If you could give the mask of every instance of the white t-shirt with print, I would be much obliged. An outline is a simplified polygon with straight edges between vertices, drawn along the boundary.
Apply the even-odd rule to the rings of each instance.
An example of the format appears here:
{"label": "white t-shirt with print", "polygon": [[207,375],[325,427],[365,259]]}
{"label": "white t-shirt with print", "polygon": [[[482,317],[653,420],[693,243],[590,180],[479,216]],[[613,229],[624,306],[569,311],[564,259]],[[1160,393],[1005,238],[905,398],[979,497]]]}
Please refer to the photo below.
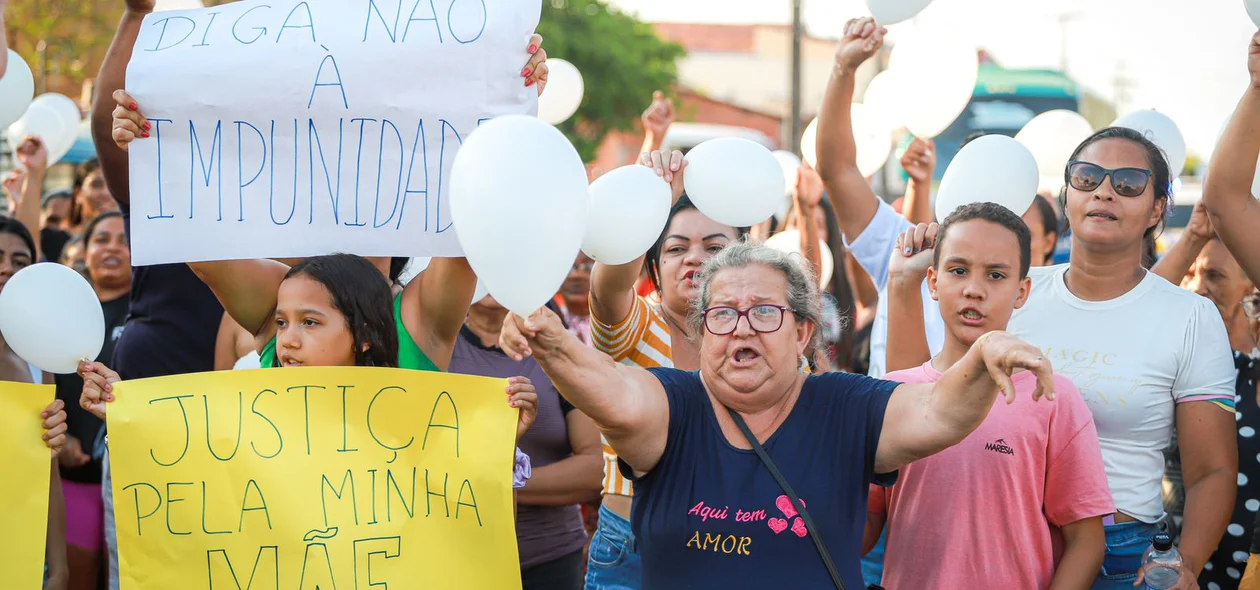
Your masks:
{"label": "white t-shirt with print", "polygon": [[1042,349],[1055,371],[1072,379],[1094,414],[1106,474],[1117,510],[1150,524],[1164,516],[1161,488],[1164,465],[1162,450],[1168,446],[1173,432],[1176,403],[1214,402],[1233,411],[1235,370],[1226,328],[1215,306],[1209,300],[1150,273],[1130,292],[1109,301],[1085,301],[1069,292],[1064,279],[1068,264],[1031,269],[1032,291],[1025,306],[1015,312],[1008,331]]}
{"label": "white t-shirt with print", "polygon": [[[876,214],[855,241],[845,244],[871,279],[880,294],[876,313],[872,326],[868,375],[877,379],[886,373],[886,358],[888,321],[887,290],[889,275],[890,261],[898,236],[913,225],[881,199]],[[929,348],[932,356],[938,355],[943,345],[945,328],[937,302],[932,299],[925,279],[921,289],[925,329]]]}

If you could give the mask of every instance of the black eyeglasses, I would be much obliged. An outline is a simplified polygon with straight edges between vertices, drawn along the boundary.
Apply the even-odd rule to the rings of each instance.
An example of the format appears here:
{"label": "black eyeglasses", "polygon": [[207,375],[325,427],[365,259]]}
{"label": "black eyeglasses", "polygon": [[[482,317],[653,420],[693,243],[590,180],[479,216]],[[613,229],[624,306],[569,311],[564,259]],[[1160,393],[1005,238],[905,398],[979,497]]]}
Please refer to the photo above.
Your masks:
{"label": "black eyeglasses", "polygon": [[759,333],[773,333],[780,329],[784,321],[785,313],[792,310],[783,306],[768,304],[761,304],[742,311],[734,307],[724,306],[712,307],[704,310],[704,321],[706,329],[712,334],[721,336],[733,333],[737,328],[740,318],[747,317],[750,328]]}
{"label": "black eyeglasses", "polygon": [[1151,171],[1139,168],[1129,168],[1107,169],[1092,163],[1079,161],[1071,161],[1065,173],[1065,180],[1068,185],[1077,190],[1084,191],[1092,191],[1096,189],[1109,177],[1113,189],[1117,195],[1128,197],[1137,197],[1144,193],[1149,183],[1151,176]]}

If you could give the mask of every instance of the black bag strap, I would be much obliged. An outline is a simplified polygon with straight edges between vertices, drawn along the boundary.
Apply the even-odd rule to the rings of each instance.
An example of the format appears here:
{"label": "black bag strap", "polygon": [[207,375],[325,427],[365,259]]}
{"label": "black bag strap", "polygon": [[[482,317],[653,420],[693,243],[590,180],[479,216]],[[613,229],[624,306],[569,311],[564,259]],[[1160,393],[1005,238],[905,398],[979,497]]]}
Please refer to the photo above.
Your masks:
{"label": "black bag strap", "polygon": [[732,409],[726,408],[733,420],[743,433],[755,452],[785,493],[803,520],[814,543],[833,582],[838,590],[845,590],[845,586],[827,549],[819,534],[817,529],[805,506],[788,483],[741,416]]}

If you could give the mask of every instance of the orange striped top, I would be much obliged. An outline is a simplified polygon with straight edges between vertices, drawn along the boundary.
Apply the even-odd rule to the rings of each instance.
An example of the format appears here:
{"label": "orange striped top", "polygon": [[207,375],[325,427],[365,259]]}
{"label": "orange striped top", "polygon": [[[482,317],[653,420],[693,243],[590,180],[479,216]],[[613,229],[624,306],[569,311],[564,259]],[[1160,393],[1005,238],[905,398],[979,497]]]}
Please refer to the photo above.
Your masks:
{"label": "orange striped top", "polygon": [[[626,365],[643,368],[673,368],[670,331],[659,305],[637,295],[628,317],[616,326],[606,325],[592,314],[591,330],[593,343],[596,349],[608,355],[616,361]],[[623,476],[618,468],[616,454],[607,442],[603,440],[603,451],[605,466],[603,493],[630,496],[634,495],[632,483]]]}

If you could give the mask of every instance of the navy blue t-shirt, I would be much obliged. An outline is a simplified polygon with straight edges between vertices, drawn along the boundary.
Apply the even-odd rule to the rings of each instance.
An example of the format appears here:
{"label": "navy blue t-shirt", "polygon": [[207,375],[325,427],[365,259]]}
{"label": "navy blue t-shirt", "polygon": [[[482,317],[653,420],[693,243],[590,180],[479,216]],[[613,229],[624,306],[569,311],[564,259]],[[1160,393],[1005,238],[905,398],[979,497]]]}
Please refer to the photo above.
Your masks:
{"label": "navy blue t-shirt", "polygon": [[[656,468],[635,481],[632,526],[642,560],[642,587],[655,589],[692,588],[834,588],[813,540],[783,491],[753,450],[737,449],[725,439],[698,373],[667,369],[651,369],[666,391],[670,412],[666,447]],[[763,446],[808,509],[848,589],[864,588],[859,563],[867,507],[868,483],[892,484],[896,474],[874,477],[876,451],[890,394],[899,384],[851,374],[835,373],[808,377],[790,415]],[[630,466],[621,462],[621,472],[632,478]]]}
{"label": "navy blue t-shirt", "polygon": [[[125,380],[212,371],[214,367],[214,350],[217,331],[223,316],[223,308],[211,290],[184,264],[165,264],[133,268],[129,316],[121,336],[116,345],[111,367]],[[129,243],[131,234],[129,206],[120,204]]]}

